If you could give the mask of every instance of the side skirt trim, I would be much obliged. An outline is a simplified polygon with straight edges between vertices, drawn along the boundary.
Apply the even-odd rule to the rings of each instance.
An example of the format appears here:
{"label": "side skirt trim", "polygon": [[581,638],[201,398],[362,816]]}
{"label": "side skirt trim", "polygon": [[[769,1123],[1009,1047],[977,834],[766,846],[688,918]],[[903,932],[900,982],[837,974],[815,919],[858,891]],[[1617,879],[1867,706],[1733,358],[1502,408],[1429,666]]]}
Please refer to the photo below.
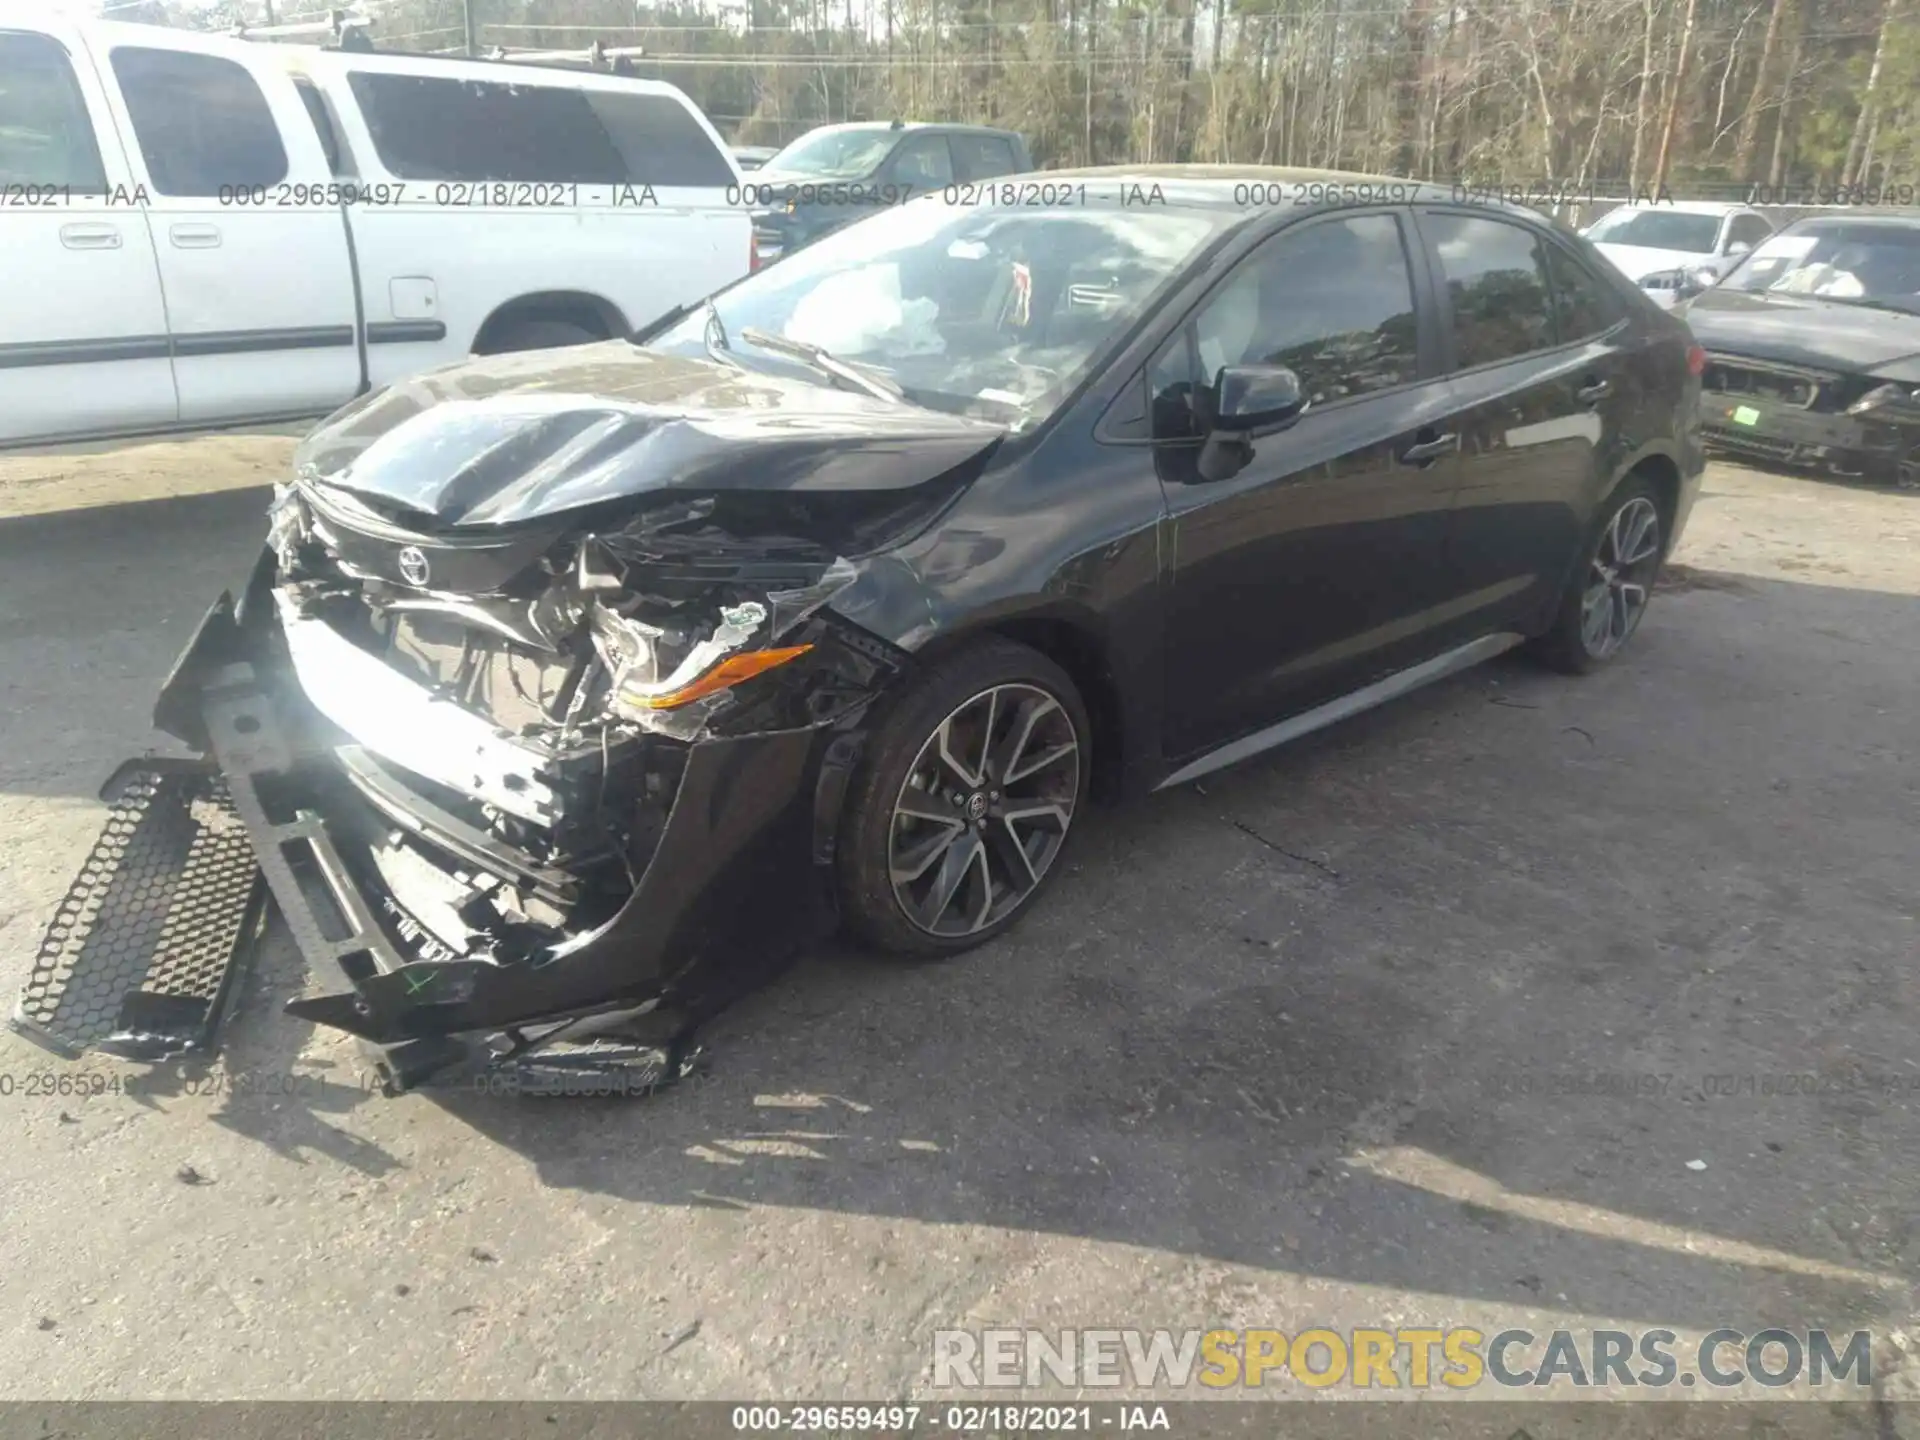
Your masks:
{"label": "side skirt trim", "polygon": [[1157,791],[1180,785],[1373,708],[1450,675],[1472,667],[1519,645],[1526,638],[1519,633],[1503,632],[1484,636],[1264,729],[1209,751],[1180,768],[1153,788]]}

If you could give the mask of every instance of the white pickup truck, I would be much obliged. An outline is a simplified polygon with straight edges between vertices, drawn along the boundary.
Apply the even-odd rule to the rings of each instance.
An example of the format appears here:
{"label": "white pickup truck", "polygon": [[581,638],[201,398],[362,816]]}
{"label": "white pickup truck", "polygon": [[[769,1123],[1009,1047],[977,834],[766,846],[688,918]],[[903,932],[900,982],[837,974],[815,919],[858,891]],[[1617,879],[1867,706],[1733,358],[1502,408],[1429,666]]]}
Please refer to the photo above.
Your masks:
{"label": "white pickup truck", "polygon": [[271,44],[144,26],[50,20],[0,15],[0,446],[300,418],[328,412],[363,392],[472,354],[580,343],[626,333],[747,273],[753,238],[736,165],[706,118],[672,85],[568,69]]}

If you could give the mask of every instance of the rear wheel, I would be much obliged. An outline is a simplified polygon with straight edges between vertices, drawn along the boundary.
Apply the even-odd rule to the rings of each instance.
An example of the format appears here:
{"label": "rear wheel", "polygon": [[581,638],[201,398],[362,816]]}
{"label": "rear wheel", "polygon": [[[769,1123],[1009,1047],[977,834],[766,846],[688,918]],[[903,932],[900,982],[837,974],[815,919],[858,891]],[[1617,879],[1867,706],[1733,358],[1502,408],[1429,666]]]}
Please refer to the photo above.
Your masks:
{"label": "rear wheel", "polygon": [[1568,673],[1586,673],[1614,658],[1641,624],[1664,557],[1664,516],[1653,484],[1636,475],[1617,488],[1602,510],[1600,524],[1585,549],[1581,566],[1571,578],[1551,629],[1535,643],[1535,653],[1550,666]]}
{"label": "rear wheel", "polygon": [[507,353],[569,347],[600,342],[606,337],[575,323],[567,321],[539,319],[514,322],[503,329],[488,345],[487,353]]}
{"label": "rear wheel", "polygon": [[950,657],[919,678],[889,711],[869,743],[866,761],[849,795],[838,848],[840,890],[848,928],[878,949],[906,955],[943,955],[969,949],[1002,933],[1027,912],[1054,874],[1088,783],[1088,720],[1071,678],[1045,655],[1009,641],[994,638]]}

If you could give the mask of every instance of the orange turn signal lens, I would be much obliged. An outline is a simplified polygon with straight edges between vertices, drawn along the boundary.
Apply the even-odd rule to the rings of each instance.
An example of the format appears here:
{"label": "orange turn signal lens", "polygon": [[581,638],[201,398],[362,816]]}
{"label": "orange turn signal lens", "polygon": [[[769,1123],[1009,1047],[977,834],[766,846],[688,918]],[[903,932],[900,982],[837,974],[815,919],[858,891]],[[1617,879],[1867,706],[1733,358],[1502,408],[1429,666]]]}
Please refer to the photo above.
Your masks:
{"label": "orange turn signal lens", "polygon": [[649,710],[673,709],[729,688],[807,653],[814,647],[809,645],[746,652],[730,657],[690,682],[674,690],[652,695],[630,694],[624,698],[639,708]]}

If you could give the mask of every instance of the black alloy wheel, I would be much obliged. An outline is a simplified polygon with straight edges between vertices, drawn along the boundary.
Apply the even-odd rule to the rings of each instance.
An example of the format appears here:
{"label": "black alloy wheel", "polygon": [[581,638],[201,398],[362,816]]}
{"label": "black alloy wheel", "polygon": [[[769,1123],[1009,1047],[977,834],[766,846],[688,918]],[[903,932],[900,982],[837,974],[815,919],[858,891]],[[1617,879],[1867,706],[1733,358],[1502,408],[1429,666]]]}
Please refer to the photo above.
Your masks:
{"label": "black alloy wheel", "polygon": [[950,658],[925,675],[893,706],[870,743],[868,759],[851,793],[840,845],[842,896],[848,922],[861,936],[885,950],[909,954],[946,954],[973,947],[1007,929],[1054,875],[1088,783],[1088,721],[1072,681],[1050,660],[1029,648],[996,638]]}

